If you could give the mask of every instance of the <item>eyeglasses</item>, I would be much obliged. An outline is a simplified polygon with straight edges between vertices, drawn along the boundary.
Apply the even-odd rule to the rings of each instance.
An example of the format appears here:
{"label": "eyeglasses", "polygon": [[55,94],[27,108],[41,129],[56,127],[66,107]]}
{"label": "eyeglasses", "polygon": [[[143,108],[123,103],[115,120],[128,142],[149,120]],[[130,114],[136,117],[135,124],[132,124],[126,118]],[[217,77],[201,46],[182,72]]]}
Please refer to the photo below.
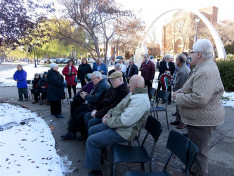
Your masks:
{"label": "eyeglasses", "polygon": [[94,77],[94,78],[91,79],[93,80],[98,77]]}

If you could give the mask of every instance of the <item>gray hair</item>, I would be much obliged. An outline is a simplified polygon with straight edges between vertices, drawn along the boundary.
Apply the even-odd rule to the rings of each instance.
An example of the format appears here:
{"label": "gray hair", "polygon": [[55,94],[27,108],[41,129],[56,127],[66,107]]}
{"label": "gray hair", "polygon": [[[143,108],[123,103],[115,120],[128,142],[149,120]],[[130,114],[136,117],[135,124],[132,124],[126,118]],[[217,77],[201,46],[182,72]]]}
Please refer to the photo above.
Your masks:
{"label": "gray hair", "polygon": [[95,71],[91,74],[96,77],[102,78],[102,74],[98,71]]}
{"label": "gray hair", "polygon": [[96,61],[96,62],[101,61],[102,61],[101,58],[97,58]]}
{"label": "gray hair", "polygon": [[196,41],[193,45],[193,51],[196,52],[201,52],[202,54],[202,58],[204,59],[208,59],[213,58],[213,47],[210,40],[206,39],[198,39],[197,42]]}
{"label": "gray hair", "polygon": [[18,64],[17,67],[23,68],[21,64]]}
{"label": "gray hair", "polygon": [[170,54],[167,54],[163,57],[166,59],[170,59],[174,57]]}
{"label": "gray hair", "polygon": [[185,54],[180,54],[178,55],[177,56],[177,57],[180,63],[185,63],[187,59]]}
{"label": "gray hair", "polygon": [[117,63],[115,66],[115,69],[120,68],[122,69],[122,65]]}

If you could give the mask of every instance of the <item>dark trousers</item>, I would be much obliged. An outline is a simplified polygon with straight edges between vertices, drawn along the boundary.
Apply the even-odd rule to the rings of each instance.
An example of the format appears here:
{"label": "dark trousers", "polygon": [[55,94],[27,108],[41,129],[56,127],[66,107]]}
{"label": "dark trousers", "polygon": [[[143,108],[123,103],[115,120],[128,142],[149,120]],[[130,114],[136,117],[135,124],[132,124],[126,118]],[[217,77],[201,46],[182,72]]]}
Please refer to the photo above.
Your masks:
{"label": "dark trousers", "polygon": [[23,100],[23,94],[26,101],[28,98],[28,93],[27,88],[18,88],[18,90],[19,100]]}
{"label": "dark trousers", "polygon": [[85,126],[86,134],[88,137],[88,131],[91,127],[96,125],[102,123],[102,119],[100,118],[94,118],[91,116],[91,112],[89,112],[85,114],[84,118]]}
{"label": "dark trousers", "polygon": [[61,100],[57,101],[50,101],[51,113],[51,115],[56,115],[61,114],[62,111],[61,106]]}
{"label": "dark trousers", "polygon": [[40,90],[38,89],[31,89],[31,91],[34,96],[34,100],[37,101],[40,99]]}
{"label": "dark trousers", "polygon": [[47,92],[46,88],[42,88],[40,91],[41,94],[42,92],[41,99],[42,100],[46,100],[47,98]]}
{"label": "dark trousers", "polygon": [[86,85],[86,83],[84,79],[80,79],[81,84],[82,88]]}
{"label": "dark trousers", "polygon": [[194,167],[193,165],[194,171],[195,171],[197,176],[208,176],[208,161],[209,143],[212,136],[212,132],[215,131],[216,127],[217,126],[195,126],[187,125],[188,135],[188,136],[197,146],[199,150],[199,151],[194,162]]}
{"label": "dark trousers", "polygon": [[71,87],[73,90],[74,95],[76,95],[76,85],[72,85],[74,86],[67,86],[68,90],[69,98],[71,98]]}
{"label": "dark trousers", "polygon": [[68,130],[69,132],[76,133],[79,131],[80,131],[82,136],[85,137],[87,136],[85,129],[84,119],[84,115],[87,113],[92,111],[87,104],[83,104],[85,105],[82,105],[75,109],[73,113],[72,112],[72,117],[69,123]]}
{"label": "dark trousers", "polygon": [[149,93],[149,89],[152,88],[152,82],[149,80],[145,80],[145,86],[149,87],[148,88],[148,95],[151,100],[151,97]]}

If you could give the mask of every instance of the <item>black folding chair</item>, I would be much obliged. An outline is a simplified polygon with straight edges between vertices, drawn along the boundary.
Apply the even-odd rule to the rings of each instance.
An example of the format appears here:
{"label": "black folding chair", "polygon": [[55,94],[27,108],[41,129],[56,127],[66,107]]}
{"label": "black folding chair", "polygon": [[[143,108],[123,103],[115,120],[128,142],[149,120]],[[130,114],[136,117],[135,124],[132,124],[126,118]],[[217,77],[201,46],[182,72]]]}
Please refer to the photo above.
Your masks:
{"label": "black folding chair", "polygon": [[167,143],[167,147],[171,152],[171,153],[162,171],[152,172],[147,172],[141,173],[143,172],[135,171],[128,172],[124,175],[127,176],[170,176],[170,175],[166,170],[166,169],[173,154],[175,155],[184,163],[185,167],[185,176],[189,176],[189,171],[191,168],[194,162],[194,160],[198,152],[198,149],[196,145],[190,140],[183,135],[175,131],[171,131],[169,134],[169,137]]}
{"label": "black folding chair", "polygon": [[[132,163],[141,163],[141,168],[144,172],[144,163],[148,162],[150,171],[151,171],[151,164],[154,151],[155,151],[156,143],[162,131],[161,123],[153,117],[149,116],[146,123],[145,128],[147,132],[142,142],[141,146],[133,146],[117,144],[113,146],[111,150],[112,158],[112,175],[115,175],[116,168],[116,164],[121,163],[119,162]],[[146,140],[149,134],[153,137],[154,141],[151,151],[150,156],[147,152],[144,146]]]}
{"label": "black folding chair", "polygon": [[[168,98],[170,93],[168,92],[163,91],[159,90],[157,93],[156,100],[156,107],[151,107],[150,110],[151,116],[152,114],[155,118],[155,112],[158,120],[158,112],[160,111],[162,111],[160,112],[165,111],[166,115],[167,125],[169,131],[169,125],[167,111]],[[159,107],[158,105],[160,100],[162,100],[166,101],[165,106],[166,107]]]}

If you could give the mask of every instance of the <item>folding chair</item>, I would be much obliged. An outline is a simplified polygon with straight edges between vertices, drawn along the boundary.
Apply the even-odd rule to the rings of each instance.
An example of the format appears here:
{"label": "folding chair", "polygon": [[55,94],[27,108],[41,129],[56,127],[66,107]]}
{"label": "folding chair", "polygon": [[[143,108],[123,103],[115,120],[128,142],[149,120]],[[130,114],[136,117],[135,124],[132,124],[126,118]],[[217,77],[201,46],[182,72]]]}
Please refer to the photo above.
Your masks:
{"label": "folding chair", "polygon": [[189,176],[189,171],[191,168],[194,162],[196,156],[198,152],[198,148],[197,147],[191,140],[187,138],[183,135],[175,131],[171,131],[169,134],[169,136],[166,147],[171,151],[171,153],[162,171],[152,172],[144,172],[144,173],[136,171],[131,171],[126,173],[125,176],[170,176],[170,175],[166,170],[167,167],[173,154],[175,155],[184,163],[185,167],[185,176]]}
{"label": "folding chair", "polygon": [[[155,118],[155,112],[158,120],[158,111],[165,111],[166,115],[167,125],[169,131],[169,125],[167,111],[168,98],[170,93],[168,92],[163,91],[159,90],[157,93],[156,100],[156,107],[151,107],[150,110],[151,116],[152,114]],[[158,105],[160,100],[162,100],[166,101],[165,106],[166,107],[159,107]]]}
{"label": "folding chair", "polygon": [[[156,143],[161,133],[162,129],[160,122],[153,117],[149,116],[146,123],[145,128],[147,132],[142,142],[141,146],[133,146],[117,144],[113,146],[111,150],[112,158],[112,175],[116,176],[115,175],[116,170],[116,166],[119,162],[132,163],[139,163],[141,164],[141,168],[144,172],[144,163],[148,162],[149,166],[151,172],[151,164],[154,151],[155,151]],[[149,134],[153,137],[154,140],[150,154],[150,156],[147,152],[144,146],[146,140]]]}
{"label": "folding chair", "polygon": [[[155,100],[157,89],[150,87],[149,90],[149,94],[151,97],[152,98],[150,104],[151,102],[151,106],[154,106],[154,104],[156,100]],[[153,103],[152,101],[153,99]]]}
{"label": "folding chair", "polygon": [[32,86],[32,80],[26,80],[27,84],[27,88],[29,99],[32,99],[31,86],[32,88],[31,84]]}

